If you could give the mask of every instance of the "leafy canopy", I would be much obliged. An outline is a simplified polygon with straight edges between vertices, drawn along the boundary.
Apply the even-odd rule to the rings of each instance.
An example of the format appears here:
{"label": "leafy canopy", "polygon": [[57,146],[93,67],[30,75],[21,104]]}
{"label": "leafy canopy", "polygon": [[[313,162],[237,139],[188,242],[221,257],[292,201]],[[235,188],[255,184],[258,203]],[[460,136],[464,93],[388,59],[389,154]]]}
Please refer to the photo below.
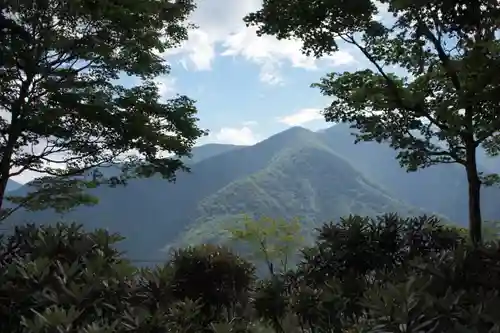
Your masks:
{"label": "leafy canopy", "polygon": [[277,272],[276,269],[280,271],[287,271],[295,253],[304,243],[304,239],[301,234],[301,225],[298,219],[290,221],[265,217],[255,220],[247,216],[241,221],[241,225],[227,230],[230,234],[232,240],[237,246],[243,243],[248,246],[247,250],[252,260],[265,264],[270,274],[273,275]]}
{"label": "leafy canopy", "polygon": [[[168,157],[167,152],[179,157],[188,155],[196,139],[205,133],[196,126],[196,109],[194,101],[185,96],[177,96],[168,100],[162,99],[154,79],[169,72],[169,65],[161,58],[161,53],[186,39],[188,25],[184,22],[194,6],[191,0],[166,1],[144,0],[104,1],[82,0],[63,1],[59,0],[15,1],[4,1],[0,12],[0,107],[3,111],[0,120],[0,196],[3,200],[4,189],[8,178],[29,171],[55,176],[62,180],[97,166],[119,163],[132,173],[128,176],[150,176],[158,171],[167,179],[174,178],[174,172],[184,166],[178,158]],[[120,79],[124,74],[133,77],[134,86],[126,86]],[[59,185],[66,192],[69,187],[78,191],[79,186]]]}

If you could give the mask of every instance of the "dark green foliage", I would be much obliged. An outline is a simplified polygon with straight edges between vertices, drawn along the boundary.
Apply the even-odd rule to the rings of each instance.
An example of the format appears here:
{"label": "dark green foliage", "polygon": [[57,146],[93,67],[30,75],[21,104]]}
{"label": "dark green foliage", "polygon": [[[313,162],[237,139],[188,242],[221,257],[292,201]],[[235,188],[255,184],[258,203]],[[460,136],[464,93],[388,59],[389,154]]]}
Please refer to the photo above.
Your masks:
{"label": "dark green foliage", "polygon": [[431,262],[421,263],[415,263],[415,269],[412,274],[398,281],[379,281],[366,293],[364,302],[368,307],[367,323],[377,332],[393,331],[406,324],[408,332],[497,332],[500,327],[499,273],[500,257],[497,244],[492,244],[480,249],[470,249],[460,248],[455,251],[444,253]]}
{"label": "dark green foliage", "polygon": [[[320,228],[316,245],[303,251],[303,260],[295,270],[281,276],[278,280],[263,282],[256,295],[255,305],[260,317],[282,328],[286,316],[304,330],[310,329],[316,332],[406,332],[450,332],[461,329],[474,329],[470,332],[489,332],[496,323],[499,296],[497,292],[499,277],[500,253],[496,245],[489,245],[480,249],[470,249],[458,230],[441,225],[437,219],[423,216],[416,218],[402,219],[395,215],[387,215],[376,218],[363,218],[355,215],[342,220],[337,224],[328,224]],[[407,331],[400,325],[408,325]],[[295,316],[290,319],[290,312]]]}
{"label": "dark green foliage", "polygon": [[172,296],[176,299],[182,300],[186,298],[193,300],[201,300],[205,311],[215,311],[215,313],[206,313],[209,319],[217,318],[222,315],[227,316],[230,321],[243,309],[236,308],[242,304],[247,297],[254,280],[254,266],[232,253],[227,248],[210,245],[202,245],[197,247],[192,247],[176,251],[167,266],[171,270],[170,274],[172,275],[170,285]]}
{"label": "dark green foliage", "polygon": [[469,247],[461,230],[444,226],[434,217],[403,218],[390,214],[374,218],[351,216],[336,224],[330,223],[319,229],[315,245],[302,251],[302,260],[295,269],[274,274],[268,279],[255,281],[253,266],[222,246],[206,245],[177,250],[165,264],[153,269],[136,269],[113,248],[120,237],[101,231],[86,233],[77,225],[57,225],[53,227],[37,227],[30,225],[18,229],[0,242],[0,328],[2,332],[27,333],[75,332],[82,333],[126,332],[241,333],[405,332],[410,333],[433,332],[495,333],[500,327],[500,247],[495,242],[479,247]]}
{"label": "dark green foliage", "polygon": [[0,331],[5,332],[51,332],[58,328],[68,328],[113,327],[119,324],[119,319],[128,310],[130,294],[134,287],[132,281],[133,267],[121,259],[117,251],[111,247],[119,238],[101,231],[90,234],[84,232],[77,225],[38,228],[32,225],[17,228],[13,235],[2,241],[0,251]]}
{"label": "dark green foliage", "polygon": [[[179,158],[167,158],[165,153],[173,153],[179,157],[186,156],[194,143],[203,133],[196,125],[196,109],[194,101],[185,96],[178,96],[169,100],[162,100],[154,83],[156,77],[168,74],[170,67],[159,54],[187,39],[187,17],[195,6],[190,0],[173,2],[149,0],[129,1],[101,1],[71,0],[7,1],[0,6],[0,98],[3,111],[10,115],[10,122],[4,116],[0,121],[2,136],[0,155],[0,203],[2,203],[8,178],[29,170],[58,177],[58,184],[51,191],[52,199],[45,190],[41,196],[33,196],[28,199],[11,200],[30,209],[42,209],[54,206],[60,209],[68,209],[79,204],[92,202],[87,195],[75,195],[63,205],[62,200],[66,192],[82,192],[89,184],[85,181],[75,184],[72,176],[79,175],[90,168],[107,164],[120,163],[128,172],[128,177],[149,176],[158,172],[167,179],[173,179],[175,171],[185,168]],[[116,81],[124,74],[135,77],[137,85],[127,88]],[[46,190],[44,183],[38,185]]]}
{"label": "dark green foliage", "polygon": [[325,225],[320,229],[316,246],[304,251],[304,262],[299,266],[299,270],[307,278],[315,282],[324,282],[325,276],[333,276],[348,281],[352,277],[362,276],[374,271],[389,271],[407,263],[417,257],[425,257],[446,250],[451,250],[465,243],[465,239],[451,227],[443,227],[436,218],[426,216],[404,219],[394,215],[385,215],[374,218],[363,218],[359,216],[353,216],[343,219],[338,223],[332,223]]}
{"label": "dark green foliage", "polygon": [[288,306],[289,300],[284,296],[286,291],[287,283],[286,279],[281,279],[273,275],[270,279],[260,281],[257,284],[253,303],[257,316],[265,321],[269,322],[274,329],[278,332],[283,332],[283,321],[288,313]]}
{"label": "dark green foliage", "polygon": [[[0,247],[0,331],[18,333],[85,332],[183,332],[196,333],[205,331],[212,332],[211,323],[227,323],[243,332],[247,325],[238,318],[230,322],[237,315],[235,304],[243,304],[253,279],[253,267],[222,248],[199,247],[181,251],[166,265],[152,270],[137,270],[112,247],[120,238],[103,231],[84,233],[78,225],[58,225],[51,227],[36,227],[32,225],[16,229],[12,235],[2,240]],[[186,286],[196,281],[192,289]]]}

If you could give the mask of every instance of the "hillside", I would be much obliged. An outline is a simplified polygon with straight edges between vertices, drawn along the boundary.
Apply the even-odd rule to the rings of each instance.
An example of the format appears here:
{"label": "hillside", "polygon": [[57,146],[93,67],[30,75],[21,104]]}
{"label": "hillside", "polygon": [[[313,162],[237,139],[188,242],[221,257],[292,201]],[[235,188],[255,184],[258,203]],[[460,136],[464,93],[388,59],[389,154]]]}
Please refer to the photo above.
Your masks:
{"label": "hillside", "polygon": [[[350,134],[354,131],[344,124],[331,127],[319,134],[323,136],[323,140],[334,150],[352,163],[355,167],[372,180],[382,185],[396,197],[414,206],[445,215],[455,222],[463,225],[467,224],[468,209],[467,202],[467,182],[464,168],[458,164],[438,165],[425,169],[409,173],[401,167],[396,159],[397,152],[387,145],[374,142],[361,142],[354,145],[354,137]],[[500,198],[500,190],[497,186],[482,189],[482,197],[483,215],[485,219],[500,219],[500,212],[498,202]],[[490,171],[487,166],[499,165],[499,159],[487,158],[485,154],[480,152],[478,162],[480,170],[489,173],[499,171],[495,169]]]}
{"label": "hillside", "polygon": [[9,180],[7,183],[6,190],[6,192],[8,192],[16,190],[22,187],[24,185],[13,180]]}
{"label": "hillside", "polygon": [[281,152],[265,169],[231,183],[203,200],[198,204],[198,220],[181,238],[177,244],[196,243],[208,239],[219,242],[229,224],[234,222],[234,218],[247,213],[254,213],[253,217],[258,218],[262,216],[291,219],[298,217],[304,225],[304,230],[311,230],[334,217],[356,214],[373,216],[385,212],[397,212],[403,215],[423,213],[393,198],[379,186],[369,180],[346,161],[325,146],[306,145],[296,149],[288,149]]}
{"label": "hillside", "polygon": [[[85,224],[86,228],[105,227],[126,237],[123,247],[133,258],[164,258],[164,253],[158,251],[167,244],[200,241],[219,236],[217,232],[223,229],[223,223],[234,222],[236,217],[244,213],[257,216],[264,215],[286,217],[300,217],[310,226],[351,213],[356,214],[373,215],[389,211],[412,213],[410,206],[391,197],[389,193],[370,180],[330,148],[318,134],[302,128],[291,128],[253,146],[218,150],[205,150],[205,158],[193,154],[193,159],[199,162],[191,164],[192,172],[179,174],[177,182],[173,184],[158,178],[132,180],[126,187],[109,188],[101,186],[90,191],[101,200],[95,207],[80,207],[64,216],[64,220],[74,220]],[[21,212],[12,216],[11,223],[28,220],[38,223],[50,223],[61,217],[50,211],[33,213]]]}
{"label": "hillside", "polygon": [[219,155],[233,150],[244,147],[244,146],[233,145],[229,144],[204,144],[206,145],[197,146],[192,149],[192,154],[191,158],[185,159],[186,162],[192,165],[197,163],[203,160]]}

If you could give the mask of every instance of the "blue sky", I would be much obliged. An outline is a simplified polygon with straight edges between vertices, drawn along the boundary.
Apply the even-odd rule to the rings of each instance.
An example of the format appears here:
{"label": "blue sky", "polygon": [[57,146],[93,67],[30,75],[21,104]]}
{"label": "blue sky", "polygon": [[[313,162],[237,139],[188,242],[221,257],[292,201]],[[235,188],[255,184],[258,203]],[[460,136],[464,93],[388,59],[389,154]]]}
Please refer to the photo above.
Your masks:
{"label": "blue sky", "polygon": [[172,71],[169,76],[157,78],[165,98],[178,92],[197,100],[201,128],[210,130],[210,135],[200,140],[200,144],[211,142],[243,144],[252,144],[291,126],[301,126],[315,130],[329,126],[319,114],[320,110],[328,104],[328,99],[320,95],[319,90],[308,87],[328,72],[352,70],[360,65],[353,54],[346,49],[334,55],[318,60],[304,56],[300,51],[300,43],[296,41],[278,41],[271,36],[257,37],[254,28],[245,27],[242,18],[248,13],[259,8],[260,0],[201,0],[191,19],[199,28],[190,32],[188,41],[178,48],[167,52],[163,55],[171,63]]}

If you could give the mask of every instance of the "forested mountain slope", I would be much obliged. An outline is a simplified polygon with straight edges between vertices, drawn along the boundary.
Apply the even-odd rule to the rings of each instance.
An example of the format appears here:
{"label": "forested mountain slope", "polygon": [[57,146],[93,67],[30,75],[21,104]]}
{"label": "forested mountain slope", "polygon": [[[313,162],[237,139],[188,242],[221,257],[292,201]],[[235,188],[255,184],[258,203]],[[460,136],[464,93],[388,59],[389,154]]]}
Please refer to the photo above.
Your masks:
{"label": "forested mountain slope", "polygon": [[123,244],[123,249],[128,251],[131,256],[145,258],[161,258],[165,255],[158,250],[168,244],[186,241],[201,241],[215,237],[224,227],[224,223],[230,223],[243,214],[258,216],[298,217],[310,227],[331,219],[350,214],[372,215],[392,211],[411,214],[415,212],[412,207],[394,198],[379,185],[368,178],[331,148],[321,135],[302,128],[295,127],[271,137],[253,146],[243,147],[212,147],[204,152],[205,158],[196,155],[196,148],[192,158],[198,163],[191,163],[192,173],[180,173],[176,183],[170,183],[159,178],[131,180],[126,187],[109,188],[104,186],[89,190],[99,198],[99,204],[91,207],[80,207],[61,217],[52,211],[34,212],[20,212],[13,215],[9,222],[14,223],[28,220],[38,223],[49,223],[59,218],[84,223],[87,228],[106,227],[111,231],[119,232],[128,239]]}
{"label": "forested mountain slope", "polygon": [[[466,226],[468,217],[467,194],[467,182],[465,170],[460,164],[443,164],[434,166],[414,172],[409,173],[401,167],[396,159],[397,152],[387,145],[374,142],[361,142],[354,145],[354,137],[350,134],[354,131],[344,124],[340,124],[331,127],[320,134],[331,148],[351,162],[354,166],[372,180],[382,185],[396,197],[412,205],[445,215],[455,222]],[[499,187],[489,187],[482,190],[482,197],[483,215],[485,219],[500,219],[500,211],[499,207],[500,191]],[[487,166],[492,167],[499,164],[497,159],[486,158],[485,154],[480,151],[478,163],[480,170],[486,173],[496,172],[500,170],[489,170]]]}

